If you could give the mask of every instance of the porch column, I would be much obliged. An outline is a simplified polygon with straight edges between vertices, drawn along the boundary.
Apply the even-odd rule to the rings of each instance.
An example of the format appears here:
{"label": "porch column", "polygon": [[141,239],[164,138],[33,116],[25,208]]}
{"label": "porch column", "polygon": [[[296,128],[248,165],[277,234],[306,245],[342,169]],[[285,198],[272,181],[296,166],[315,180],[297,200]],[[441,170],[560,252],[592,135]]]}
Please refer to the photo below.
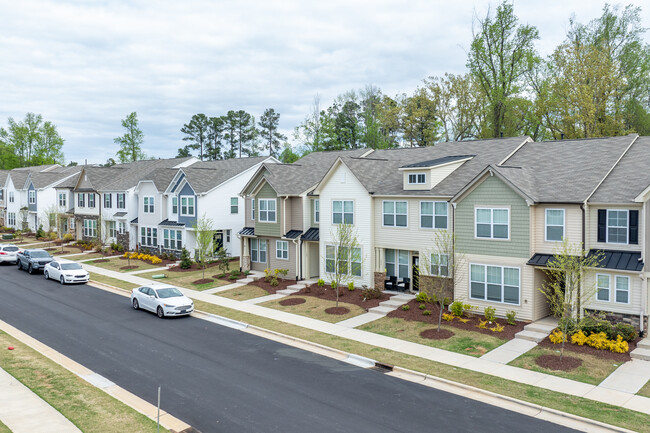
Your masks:
{"label": "porch column", "polygon": [[249,241],[248,237],[242,237],[243,245],[241,250],[240,261],[240,265],[243,271],[250,271],[251,265],[249,247]]}
{"label": "porch column", "polygon": [[375,253],[374,276],[373,280],[374,284],[374,287],[384,291],[385,285],[386,274],[384,265],[385,261],[385,250],[382,248],[375,248]]}

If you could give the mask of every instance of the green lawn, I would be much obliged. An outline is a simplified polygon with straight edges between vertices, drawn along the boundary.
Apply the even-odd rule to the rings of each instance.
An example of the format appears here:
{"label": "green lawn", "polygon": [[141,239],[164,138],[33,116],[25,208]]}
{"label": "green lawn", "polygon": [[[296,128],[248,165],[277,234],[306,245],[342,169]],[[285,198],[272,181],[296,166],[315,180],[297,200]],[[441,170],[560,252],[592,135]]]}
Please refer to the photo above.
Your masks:
{"label": "green lawn", "polygon": [[305,316],[324,321],[334,323],[344,320],[366,313],[366,310],[356,305],[339,302],[339,306],[348,308],[350,312],[343,315],[334,315],[326,313],[325,309],[337,306],[334,301],[325,300],[311,296],[300,297],[306,299],[305,303],[296,305],[284,306],[278,304],[285,299],[289,299],[289,297],[266,302],[258,305],[270,308],[272,308],[291,313]]}
{"label": "green lawn", "polygon": [[[0,347],[15,346],[15,351],[0,350],[0,366],[70,420],[83,432],[111,433],[132,432],[156,432],[155,422],[97,388],[5,333],[0,332]],[[9,430],[4,430],[0,426],[0,432]]]}
{"label": "green lawn", "polygon": [[104,257],[101,253],[87,252],[86,254],[69,257],[67,259],[75,261],[82,261],[99,258],[103,258]]}
{"label": "green lawn", "polygon": [[11,430],[4,424],[0,421],[0,433],[11,433]]}
{"label": "green lawn", "polygon": [[139,287],[137,285],[121,280],[95,273],[90,272],[90,280],[95,281],[113,286],[127,290],[130,290],[134,288]]}
{"label": "green lawn", "polygon": [[[152,275],[165,274],[166,278],[154,280],[155,281],[172,285],[201,291],[222,286],[232,283],[236,281],[228,281],[212,278],[212,275],[220,274],[221,272],[217,267],[205,268],[205,278],[213,279],[212,282],[199,285],[192,283],[203,278],[203,270],[195,270],[187,272],[160,271],[156,271],[138,274],[139,277],[151,279]],[[239,269],[239,262],[230,262],[230,266],[229,270]],[[240,278],[244,278],[243,274]]]}
{"label": "green lawn", "polygon": [[637,394],[650,398],[650,381],[648,381],[643,388],[641,388]]}
{"label": "green lawn", "polygon": [[434,347],[450,351],[478,357],[505,343],[507,341],[497,337],[469,331],[447,326],[443,324],[441,329],[446,329],[453,332],[455,335],[445,340],[436,340],[424,338],[420,336],[421,332],[428,329],[437,329],[436,325],[414,321],[408,321],[398,318],[391,318],[385,317],[359,327],[359,329]]}
{"label": "green lawn", "polygon": [[60,246],[57,246],[55,251],[49,251],[50,254],[54,256],[59,256],[71,254],[76,254],[80,253],[80,250],[76,248],[70,248],[64,247],[63,252],[62,251]]}
{"label": "green lawn", "polygon": [[214,295],[241,301],[251,299],[257,298],[268,295],[267,291],[259,287],[250,285],[247,285],[214,294]]}
{"label": "green lawn", "polygon": [[574,380],[590,384],[597,385],[607,377],[622,364],[622,363],[598,357],[594,355],[564,351],[564,356],[569,356],[581,359],[583,362],[581,366],[569,371],[551,370],[540,366],[535,363],[535,359],[542,355],[560,355],[559,346],[557,350],[540,347],[538,346],[520,356],[509,364],[510,365]]}
{"label": "green lawn", "polygon": [[124,267],[129,266],[129,261],[125,260],[120,257],[109,259],[109,262],[99,262],[91,261],[86,263],[113,271],[122,272],[126,273],[140,270],[160,268],[163,265],[153,265],[150,263],[142,260],[132,259],[130,261],[130,266],[137,266],[132,269],[120,269]]}

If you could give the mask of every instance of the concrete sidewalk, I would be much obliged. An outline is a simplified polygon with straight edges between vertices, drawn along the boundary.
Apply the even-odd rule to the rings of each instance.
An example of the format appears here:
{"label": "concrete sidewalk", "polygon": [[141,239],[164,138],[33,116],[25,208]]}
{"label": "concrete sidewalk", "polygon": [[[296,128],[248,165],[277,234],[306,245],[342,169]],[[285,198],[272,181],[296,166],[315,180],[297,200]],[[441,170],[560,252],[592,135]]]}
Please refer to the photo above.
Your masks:
{"label": "concrete sidewalk", "polygon": [[48,433],[52,432],[63,433],[72,433],[81,431],[61,414],[37,395],[0,367],[0,420],[14,433]]}
{"label": "concrete sidewalk", "polygon": [[[339,324],[330,323],[311,318],[217,296],[204,292],[179,287],[186,296],[200,301],[294,325],[332,335],[448,365],[475,371],[553,391],[585,398],[634,410],[650,415],[650,398],[640,396],[621,390],[611,384],[608,388],[601,386],[597,386],[504,364],[530,349],[530,345],[522,343],[514,343],[489,357],[478,358],[466,355],[356,329]],[[152,284],[150,280],[84,264],[87,270],[140,285]]]}

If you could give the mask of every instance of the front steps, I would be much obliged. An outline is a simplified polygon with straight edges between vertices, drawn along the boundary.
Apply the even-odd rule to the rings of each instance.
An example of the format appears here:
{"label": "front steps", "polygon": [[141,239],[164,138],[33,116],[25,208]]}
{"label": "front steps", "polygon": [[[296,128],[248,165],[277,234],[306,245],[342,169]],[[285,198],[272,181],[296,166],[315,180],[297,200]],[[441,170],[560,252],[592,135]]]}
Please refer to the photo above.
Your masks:
{"label": "front steps", "polygon": [[557,327],[558,323],[557,319],[550,316],[529,324],[525,326],[523,331],[515,334],[515,338],[531,341],[537,343],[541,342],[545,338]]}
{"label": "front steps", "polygon": [[380,316],[384,316],[400,307],[416,297],[415,296],[406,294],[401,294],[399,295],[391,296],[389,300],[381,302],[378,307],[370,308],[367,313],[375,314]]}
{"label": "front steps", "polygon": [[638,342],[636,349],[630,353],[631,358],[638,359],[646,361],[650,361],[650,337],[646,337]]}

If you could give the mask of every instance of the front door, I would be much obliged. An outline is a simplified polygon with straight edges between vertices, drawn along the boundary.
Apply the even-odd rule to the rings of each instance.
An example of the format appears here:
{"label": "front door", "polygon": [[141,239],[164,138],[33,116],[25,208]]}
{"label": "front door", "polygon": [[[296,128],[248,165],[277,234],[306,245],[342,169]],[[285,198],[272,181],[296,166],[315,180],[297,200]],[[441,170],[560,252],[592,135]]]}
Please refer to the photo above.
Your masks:
{"label": "front door", "polygon": [[412,256],[412,287],[411,289],[415,291],[419,291],[419,256]]}
{"label": "front door", "polygon": [[214,233],[213,240],[214,252],[216,253],[219,249],[223,247],[223,233],[222,231],[218,231]]}

